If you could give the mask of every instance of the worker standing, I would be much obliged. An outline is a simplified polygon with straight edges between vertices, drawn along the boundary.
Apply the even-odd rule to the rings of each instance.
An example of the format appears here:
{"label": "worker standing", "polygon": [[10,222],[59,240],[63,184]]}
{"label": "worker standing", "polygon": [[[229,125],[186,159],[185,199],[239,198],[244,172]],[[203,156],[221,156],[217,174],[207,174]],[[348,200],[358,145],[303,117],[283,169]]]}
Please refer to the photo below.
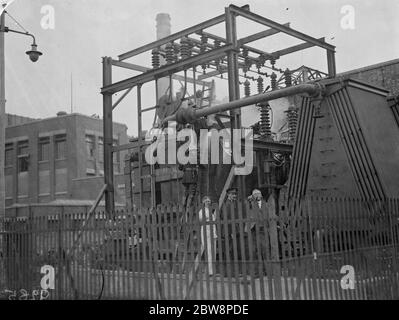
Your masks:
{"label": "worker standing", "polygon": [[211,212],[211,200],[209,196],[204,196],[202,200],[203,207],[201,209],[198,214],[201,227],[200,229],[201,237],[201,255],[205,252],[205,258],[207,262],[208,266],[209,275],[214,275],[214,263],[216,254],[216,245],[217,237],[215,221],[216,221],[216,216],[215,211]]}
{"label": "worker standing", "polygon": [[[251,261],[250,265],[253,269],[255,275],[258,275],[258,268],[254,266],[257,265],[258,259],[262,259],[262,266],[265,261],[266,255],[266,243],[265,232],[264,227],[262,222],[267,217],[263,217],[264,207],[266,207],[266,203],[264,202],[262,194],[260,190],[254,189],[251,196],[249,198],[250,200],[248,216],[248,220],[245,226],[246,240],[247,245],[248,243],[248,248],[247,252],[249,253],[249,242],[251,237],[252,253],[252,259],[255,261]],[[257,250],[257,244],[259,244],[260,251]]]}

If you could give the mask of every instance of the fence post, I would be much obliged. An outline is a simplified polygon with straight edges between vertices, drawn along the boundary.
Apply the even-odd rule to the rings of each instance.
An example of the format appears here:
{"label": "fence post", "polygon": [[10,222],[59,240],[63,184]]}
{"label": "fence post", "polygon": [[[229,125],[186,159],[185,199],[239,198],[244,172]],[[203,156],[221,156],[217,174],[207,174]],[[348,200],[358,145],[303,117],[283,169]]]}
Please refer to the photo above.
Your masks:
{"label": "fence post", "polygon": [[[282,285],[281,264],[280,257],[279,248],[278,225],[277,221],[278,217],[276,214],[276,209],[272,210],[268,210],[269,229],[271,252],[271,259],[273,262],[272,272],[274,276],[274,284],[276,296],[277,300],[282,300]],[[268,198],[268,203],[270,203],[270,207],[275,207],[275,199],[273,195]],[[281,226],[281,219],[279,219],[280,228]]]}
{"label": "fence post", "polygon": [[62,298],[62,291],[63,271],[63,256],[62,235],[62,231],[64,219],[64,206],[61,207],[61,212],[59,216],[58,231],[58,257],[59,255],[58,262],[59,260],[58,267],[58,272],[57,291],[57,297],[60,301]]}
{"label": "fence post", "polygon": [[391,297],[393,300],[397,298],[398,291],[397,288],[398,288],[397,281],[397,259],[396,254],[397,244],[395,240],[396,240],[394,229],[394,223],[395,219],[394,212],[394,199],[389,198],[384,201],[388,202],[386,207],[388,212],[388,221],[390,228],[390,233],[391,241],[390,246],[392,246],[392,256],[391,275],[390,273],[391,281]]}

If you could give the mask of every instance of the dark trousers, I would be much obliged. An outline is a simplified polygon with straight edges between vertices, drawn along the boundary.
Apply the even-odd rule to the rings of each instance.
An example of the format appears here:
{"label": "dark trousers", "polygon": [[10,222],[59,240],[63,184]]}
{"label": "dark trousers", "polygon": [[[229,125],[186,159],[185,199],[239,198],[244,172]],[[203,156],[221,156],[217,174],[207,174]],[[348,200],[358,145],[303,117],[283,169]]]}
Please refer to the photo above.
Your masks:
{"label": "dark trousers", "polygon": [[267,258],[267,245],[265,232],[262,230],[256,230],[255,226],[250,230],[250,234],[246,232],[246,253],[247,265],[249,266],[248,271],[249,274],[254,274],[256,277],[259,273],[264,274],[266,270],[265,265]]}

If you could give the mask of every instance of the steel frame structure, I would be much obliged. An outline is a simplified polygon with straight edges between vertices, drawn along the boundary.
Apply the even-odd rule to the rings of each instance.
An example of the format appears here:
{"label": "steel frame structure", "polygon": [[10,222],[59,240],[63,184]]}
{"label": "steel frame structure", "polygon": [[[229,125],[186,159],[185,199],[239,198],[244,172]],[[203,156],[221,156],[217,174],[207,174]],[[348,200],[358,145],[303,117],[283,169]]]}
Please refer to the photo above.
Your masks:
{"label": "steel frame structure", "polygon": [[[263,58],[264,62],[275,60],[285,55],[316,46],[326,50],[327,57],[328,77],[335,77],[336,73],[335,58],[335,47],[325,42],[323,38],[317,39],[293,29],[287,24],[280,24],[250,11],[248,6],[240,7],[229,5],[223,14],[186,29],[122,54],[115,60],[110,57],[103,57],[103,86],[100,91],[103,96],[104,163],[105,199],[107,213],[112,215],[114,211],[113,152],[135,148],[139,149],[139,168],[141,168],[141,149],[145,144],[142,140],[142,113],[154,109],[158,106],[142,109],[141,90],[143,84],[154,81],[157,89],[157,79],[167,77],[171,79],[182,80],[196,84],[208,85],[203,79],[227,72],[229,99],[230,103],[240,99],[240,89],[239,84],[240,70],[245,64],[245,59],[249,59],[254,62]],[[198,35],[202,35],[214,41],[214,45],[206,44],[206,50],[193,49],[194,55],[179,59],[173,62],[152,69],[139,66],[125,61],[140,54],[156,49],[163,50],[163,46],[185,37],[193,43],[198,45],[200,41],[194,38]],[[113,110],[135,86],[137,90],[138,143],[131,143],[121,146],[114,147],[112,138]],[[285,34],[301,40],[304,43],[273,52],[266,52],[248,45],[248,43],[262,39],[280,33]],[[236,21],[237,17],[242,17],[268,27],[268,29],[240,39],[237,38],[237,28]],[[112,81],[112,66],[143,72],[141,74],[116,82]],[[225,110],[230,110],[231,128],[241,128],[241,113],[240,108],[225,106]],[[217,70],[203,75],[196,75],[196,67],[206,64],[213,66],[218,59],[224,63]],[[203,30],[221,23],[225,24],[226,37],[220,37]],[[175,73],[192,69],[193,75],[191,79]],[[113,94],[126,90],[118,100],[113,104]],[[244,177],[241,177],[238,186],[241,191],[244,186]],[[158,104],[159,97],[158,90],[156,89],[156,100]],[[142,194],[142,183],[140,183],[140,194]],[[152,194],[156,187],[151,185]],[[221,46],[215,46],[217,40]],[[287,91],[286,96],[293,94]],[[271,69],[277,70],[273,64]],[[253,56],[259,54],[259,59]],[[240,51],[246,51],[246,55]]]}

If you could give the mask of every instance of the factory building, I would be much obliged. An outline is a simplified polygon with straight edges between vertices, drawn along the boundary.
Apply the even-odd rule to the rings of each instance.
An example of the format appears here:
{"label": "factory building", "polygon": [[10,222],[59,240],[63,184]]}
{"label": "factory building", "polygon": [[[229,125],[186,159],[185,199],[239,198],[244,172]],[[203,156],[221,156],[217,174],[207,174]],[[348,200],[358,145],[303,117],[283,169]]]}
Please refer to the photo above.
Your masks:
{"label": "factory building", "polygon": [[[7,116],[5,156],[6,202],[7,207],[19,204],[46,203],[57,203],[67,204],[85,200],[89,202],[95,199],[103,184],[104,167],[103,169],[103,133],[102,120],[97,116],[87,116],[76,113],[68,114],[64,112],[59,112],[56,117],[41,119],[34,119],[12,115]],[[117,203],[124,204],[124,186],[122,177],[124,153],[114,153],[115,191]],[[119,123],[114,123],[113,128],[114,132],[113,141],[114,146],[128,143],[127,126]]]}

